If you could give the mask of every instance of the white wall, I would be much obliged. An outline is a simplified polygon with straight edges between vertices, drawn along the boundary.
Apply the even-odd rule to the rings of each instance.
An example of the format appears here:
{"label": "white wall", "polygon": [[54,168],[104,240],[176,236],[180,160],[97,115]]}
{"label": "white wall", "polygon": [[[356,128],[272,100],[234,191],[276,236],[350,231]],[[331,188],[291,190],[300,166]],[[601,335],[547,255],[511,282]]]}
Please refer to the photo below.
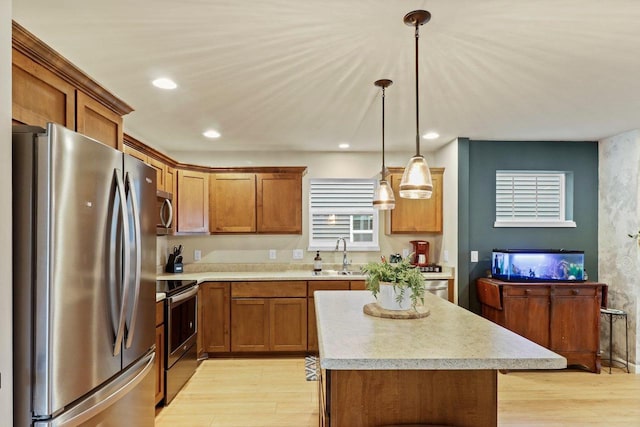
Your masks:
{"label": "white wall", "polygon": [[[629,359],[637,368],[639,361],[640,337],[638,323],[640,316],[639,298],[640,294],[640,240],[629,238],[627,234],[637,234],[640,229],[640,131],[636,130],[608,138],[599,142],[599,164],[598,259],[599,281],[609,284],[609,307],[625,310],[628,315],[629,337]],[[625,356],[625,340],[624,322],[614,322],[613,357],[623,361]],[[604,354],[608,355],[608,325],[602,328],[601,348]]]}
{"label": "white wall", "polygon": [[[303,194],[308,194],[309,178],[378,178],[381,165],[381,153],[369,152],[263,152],[259,153],[227,152],[210,153],[204,152],[173,152],[168,154],[180,162],[214,167],[243,166],[307,166],[307,172],[303,179]],[[296,263],[311,263],[316,251],[307,252],[308,240],[308,206],[304,197],[303,202],[303,235],[226,235],[204,236],[175,236],[158,239],[159,266],[163,264],[166,258],[166,248],[181,243],[185,248],[185,263],[193,263],[193,249],[202,250],[202,264],[215,263],[273,263],[268,258],[268,249],[277,249],[278,258],[274,263],[288,263],[292,262],[292,250],[298,248],[305,250],[305,259]],[[384,234],[385,212],[380,218],[380,253],[364,252],[351,252],[350,257],[354,263],[363,263],[378,259],[381,254],[402,253],[402,249],[411,249],[410,240],[418,239],[430,241],[430,261],[442,263],[443,235],[398,235],[388,236]],[[443,215],[446,219],[445,223],[450,232],[457,230],[457,224],[450,226],[450,218],[457,218],[457,204],[451,207],[450,200],[457,200],[457,183],[452,179],[457,176],[457,170],[448,171],[457,161],[450,147],[442,156],[425,154],[431,167],[446,167],[444,180],[446,188],[453,187],[455,194],[446,193],[444,197],[445,205]],[[385,159],[387,166],[404,166],[413,154],[409,152],[403,153],[386,153]],[[321,254],[325,263],[341,263],[341,252],[330,252]],[[453,247],[449,251],[450,255],[450,266],[456,259],[457,248]],[[457,235],[447,236],[447,244],[457,241]],[[444,163],[438,163],[440,157]]]}
{"label": "white wall", "polygon": [[12,240],[11,227],[11,111],[11,18],[12,14],[11,1],[7,0],[0,0],[0,30],[0,182],[6,183],[0,187],[0,240],[4,248],[3,255],[0,259],[0,314],[0,359],[1,386],[0,391],[0,425],[12,425],[12,350],[12,315],[12,275],[11,244]]}

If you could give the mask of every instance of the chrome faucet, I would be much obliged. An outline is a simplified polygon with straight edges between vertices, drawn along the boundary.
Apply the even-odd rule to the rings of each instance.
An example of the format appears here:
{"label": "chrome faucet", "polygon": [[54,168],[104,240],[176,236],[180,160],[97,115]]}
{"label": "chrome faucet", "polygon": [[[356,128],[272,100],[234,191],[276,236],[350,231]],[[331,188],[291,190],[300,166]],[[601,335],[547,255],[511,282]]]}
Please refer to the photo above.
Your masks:
{"label": "chrome faucet", "polygon": [[343,254],[342,271],[345,275],[348,271],[349,262],[347,256],[347,243],[345,238],[338,238],[336,243],[336,247],[335,250],[339,250],[340,242],[342,241],[344,245]]}

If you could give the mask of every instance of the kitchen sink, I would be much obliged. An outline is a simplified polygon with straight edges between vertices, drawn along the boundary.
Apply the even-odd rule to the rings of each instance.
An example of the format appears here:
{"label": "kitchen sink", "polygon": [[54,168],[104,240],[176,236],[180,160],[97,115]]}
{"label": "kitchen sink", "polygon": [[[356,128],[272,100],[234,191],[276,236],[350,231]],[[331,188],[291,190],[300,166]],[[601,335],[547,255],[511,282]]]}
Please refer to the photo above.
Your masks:
{"label": "kitchen sink", "polygon": [[336,276],[347,275],[351,275],[358,272],[349,271],[337,270],[323,270],[320,272],[312,272],[313,275],[324,276]]}

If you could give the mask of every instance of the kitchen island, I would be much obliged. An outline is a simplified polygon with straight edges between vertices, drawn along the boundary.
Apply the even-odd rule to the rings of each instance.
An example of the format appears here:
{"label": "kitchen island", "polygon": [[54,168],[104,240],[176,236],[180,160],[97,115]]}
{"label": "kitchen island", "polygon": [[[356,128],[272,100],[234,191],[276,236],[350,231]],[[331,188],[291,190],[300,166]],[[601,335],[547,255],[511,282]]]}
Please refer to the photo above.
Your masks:
{"label": "kitchen island", "polygon": [[399,424],[432,424],[476,427],[497,426],[497,369],[561,369],[567,367],[565,358],[483,318],[430,294],[425,294],[425,305],[430,309],[430,315],[420,319],[401,320],[372,317],[363,313],[363,305],[375,301],[369,291],[322,291],[315,294],[321,373],[320,382],[320,425],[334,427],[383,426]]}

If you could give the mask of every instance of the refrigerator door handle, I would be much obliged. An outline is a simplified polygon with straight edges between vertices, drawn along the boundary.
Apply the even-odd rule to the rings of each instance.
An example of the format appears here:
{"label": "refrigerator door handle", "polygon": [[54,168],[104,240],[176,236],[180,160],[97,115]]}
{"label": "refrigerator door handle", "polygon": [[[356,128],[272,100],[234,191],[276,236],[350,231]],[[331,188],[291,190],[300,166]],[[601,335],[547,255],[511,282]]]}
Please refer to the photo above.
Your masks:
{"label": "refrigerator door handle", "polygon": [[95,394],[79,404],[68,412],[56,418],[47,421],[35,422],[33,427],[76,427],[88,421],[125,397],[142,381],[154,366],[155,356],[155,352],[151,351],[135,365],[138,371],[131,379],[117,381],[102,389]]}
{"label": "refrigerator door handle", "polygon": [[137,317],[139,301],[141,277],[141,235],[140,212],[138,208],[137,195],[135,186],[131,181],[131,175],[127,173],[126,178],[127,187],[129,188],[129,193],[131,200],[134,234],[135,259],[134,276],[134,280],[135,284],[131,316],[131,321],[127,330],[127,338],[125,344],[125,348],[130,348],[133,342],[133,338],[135,334],[135,328]]}
{"label": "refrigerator door handle", "polygon": [[115,339],[113,354],[115,357],[120,353],[124,334],[126,315],[126,308],[128,305],[128,286],[126,286],[130,278],[130,261],[127,255],[130,251],[130,243],[128,239],[129,233],[129,225],[126,204],[126,196],[124,182],[117,169],[115,171],[117,189],[120,199],[120,207],[122,218],[122,229],[124,252],[123,261],[122,286],[123,292],[118,320],[118,326]]}

